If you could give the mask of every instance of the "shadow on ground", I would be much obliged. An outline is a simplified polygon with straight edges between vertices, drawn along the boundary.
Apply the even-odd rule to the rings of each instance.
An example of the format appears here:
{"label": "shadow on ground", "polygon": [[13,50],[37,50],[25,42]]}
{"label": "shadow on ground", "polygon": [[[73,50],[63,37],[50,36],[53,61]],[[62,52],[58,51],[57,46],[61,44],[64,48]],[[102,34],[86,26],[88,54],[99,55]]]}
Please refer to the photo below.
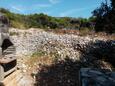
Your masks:
{"label": "shadow on ground", "polygon": [[79,66],[80,68],[79,63],[78,61],[74,61],[68,58],[64,59],[66,60],[63,60],[51,65],[52,66],[46,66],[42,67],[42,68],[38,73],[36,76],[36,82],[37,82],[35,86],[79,86],[79,82],[78,78],[79,74]]}
{"label": "shadow on ground", "polygon": [[98,40],[94,43],[90,42],[92,43],[89,43],[89,44],[83,51],[81,55],[81,60],[84,65],[84,66],[88,67],[92,67],[95,68],[93,67],[98,68],[106,68],[106,69],[110,67],[111,65],[111,67],[115,67],[115,41],[114,40],[102,41]]}
{"label": "shadow on ground", "polygon": [[[110,63],[114,66],[115,66],[114,61],[115,63],[115,45],[113,41],[97,41],[94,43],[90,43],[84,50],[83,49],[81,53],[82,53],[80,58],[82,59],[80,61],[76,61],[69,58],[63,59],[65,60],[58,61],[53,64],[49,66],[45,66],[43,65],[36,75],[36,82],[35,86],[80,86],[79,79],[79,72],[80,68],[84,67],[88,68],[86,67],[95,68],[102,68],[103,62],[102,64],[102,60],[106,61]],[[106,65],[105,63],[104,66]],[[107,68],[106,66],[105,68]]]}

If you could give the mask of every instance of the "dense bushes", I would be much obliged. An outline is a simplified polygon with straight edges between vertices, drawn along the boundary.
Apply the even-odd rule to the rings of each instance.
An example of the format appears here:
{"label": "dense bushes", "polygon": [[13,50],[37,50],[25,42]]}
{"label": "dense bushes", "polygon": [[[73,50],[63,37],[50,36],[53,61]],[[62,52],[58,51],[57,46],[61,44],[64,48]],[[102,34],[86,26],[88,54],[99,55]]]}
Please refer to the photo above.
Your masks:
{"label": "dense bushes", "polygon": [[24,29],[24,28],[28,29],[26,28],[35,28],[52,29],[73,29],[84,30],[85,32],[86,28],[89,30],[93,30],[98,31],[96,32],[103,31],[109,33],[115,33],[115,2],[114,0],[110,0],[111,3],[109,4],[106,2],[105,4],[104,2],[100,5],[102,6],[98,8],[93,11],[93,16],[88,19],[82,18],[63,17],[52,17],[42,13],[38,14],[37,13],[35,14],[30,14],[26,15],[13,13],[6,9],[2,8],[0,8],[0,12],[4,14],[9,18],[11,27],[20,28]]}
{"label": "dense bushes", "polygon": [[104,31],[108,33],[115,33],[115,1],[114,0],[110,0],[111,4],[109,5],[108,6],[107,0],[106,1],[106,2],[101,4],[101,7],[94,10],[93,14],[96,18],[95,30],[98,32],[100,31]]}
{"label": "dense bushes", "polygon": [[89,20],[88,19],[80,18],[63,17],[53,17],[46,15],[42,13],[38,14],[34,14],[26,15],[13,13],[6,9],[2,8],[1,7],[0,12],[4,14],[9,18],[11,27],[20,28],[32,28],[30,27],[38,28],[53,29],[57,29],[55,28],[62,29],[62,28],[69,29],[74,29],[87,28],[91,28],[91,24]]}

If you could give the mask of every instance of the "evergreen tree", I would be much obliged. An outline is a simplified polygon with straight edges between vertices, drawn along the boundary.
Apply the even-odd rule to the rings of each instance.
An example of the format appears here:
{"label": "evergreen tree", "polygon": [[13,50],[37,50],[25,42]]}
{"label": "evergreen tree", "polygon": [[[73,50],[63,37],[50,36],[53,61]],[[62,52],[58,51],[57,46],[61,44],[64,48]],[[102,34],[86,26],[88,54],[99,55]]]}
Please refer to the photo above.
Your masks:
{"label": "evergreen tree", "polygon": [[104,31],[108,33],[115,33],[115,0],[111,0],[111,5],[108,5],[107,0],[105,0],[106,2],[101,4],[101,7],[94,10],[93,13],[93,14],[96,18],[96,22],[95,29],[97,32],[100,31]]}

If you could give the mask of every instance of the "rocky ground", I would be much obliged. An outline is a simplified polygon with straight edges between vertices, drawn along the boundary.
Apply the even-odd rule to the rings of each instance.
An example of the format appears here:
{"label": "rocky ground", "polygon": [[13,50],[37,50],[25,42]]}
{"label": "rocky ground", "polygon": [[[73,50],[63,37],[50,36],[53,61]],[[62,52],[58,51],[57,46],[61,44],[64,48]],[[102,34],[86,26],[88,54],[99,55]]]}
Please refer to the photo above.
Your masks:
{"label": "rocky ground", "polygon": [[[108,40],[108,39],[104,37],[90,36],[88,35],[84,37],[84,36],[75,35],[71,34],[57,34],[52,32],[48,32],[41,30],[33,29],[25,30],[21,30],[12,28],[11,30],[10,28],[10,33],[12,42],[13,42],[17,49],[16,54],[18,58],[18,65],[19,69],[21,69],[23,74],[25,75],[25,78],[24,75],[20,83],[27,83],[28,80],[30,82],[38,82],[33,84],[36,86],[78,86],[79,82],[78,77],[80,68],[84,67],[97,68],[103,68],[108,69],[111,71],[115,66],[114,62],[115,52],[115,41],[113,40]],[[32,79],[30,77],[30,81],[28,79],[26,76],[30,75],[31,75]],[[20,86],[25,86],[24,84]]]}
{"label": "rocky ground", "polygon": [[16,54],[19,55],[27,55],[40,50],[40,51],[43,50],[41,51],[46,51],[47,53],[54,52],[54,51],[61,55],[65,55],[65,56],[61,56],[64,57],[66,56],[66,54],[72,54],[69,57],[75,58],[79,56],[77,55],[79,54],[75,53],[79,51],[75,50],[76,47],[76,49],[80,47],[82,48],[86,46],[89,42],[93,41],[93,42],[97,40],[107,40],[104,38],[100,37],[96,38],[98,37],[92,37],[88,36],[84,37],[76,35],[72,35],[64,34],[63,35],[57,34],[50,32],[46,32],[42,30],[31,29],[27,30],[10,29],[10,32],[12,41],[15,45],[17,50]]}

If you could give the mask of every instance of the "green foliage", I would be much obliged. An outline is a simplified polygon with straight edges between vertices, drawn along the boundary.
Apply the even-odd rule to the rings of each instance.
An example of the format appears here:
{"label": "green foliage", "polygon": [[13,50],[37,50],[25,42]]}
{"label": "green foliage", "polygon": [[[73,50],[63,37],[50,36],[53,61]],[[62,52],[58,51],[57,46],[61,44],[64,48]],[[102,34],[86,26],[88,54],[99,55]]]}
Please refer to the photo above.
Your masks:
{"label": "green foliage", "polygon": [[10,32],[10,36],[19,35],[19,33],[15,32]]}
{"label": "green foliage", "polygon": [[33,52],[32,57],[44,56],[46,52],[42,51],[38,51],[34,53]]}
{"label": "green foliage", "polygon": [[38,14],[35,14],[25,15],[13,13],[6,9],[2,8],[1,7],[0,12],[7,16],[10,21],[10,23],[11,27],[24,29],[31,28],[36,28],[51,29],[64,29],[62,28],[69,29],[75,29],[86,28],[90,28],[90,23],[89,25],[87,24],[91,21],[90,20],[82,18],[78,18],[64,17],[52,17],[42,13]]}
{"label": "green foliage", "polygon": [[93,14],[96,18],[96,22],[95,29],[97,32],[102,31],[104,31],[108,33],[115,33],[115,0],[109,0],[111,1],[111,5],[109,5],[107,4],[107,0],[106,1],[106,3],[102,3],[100,8],[95,9],[93,12]]}

